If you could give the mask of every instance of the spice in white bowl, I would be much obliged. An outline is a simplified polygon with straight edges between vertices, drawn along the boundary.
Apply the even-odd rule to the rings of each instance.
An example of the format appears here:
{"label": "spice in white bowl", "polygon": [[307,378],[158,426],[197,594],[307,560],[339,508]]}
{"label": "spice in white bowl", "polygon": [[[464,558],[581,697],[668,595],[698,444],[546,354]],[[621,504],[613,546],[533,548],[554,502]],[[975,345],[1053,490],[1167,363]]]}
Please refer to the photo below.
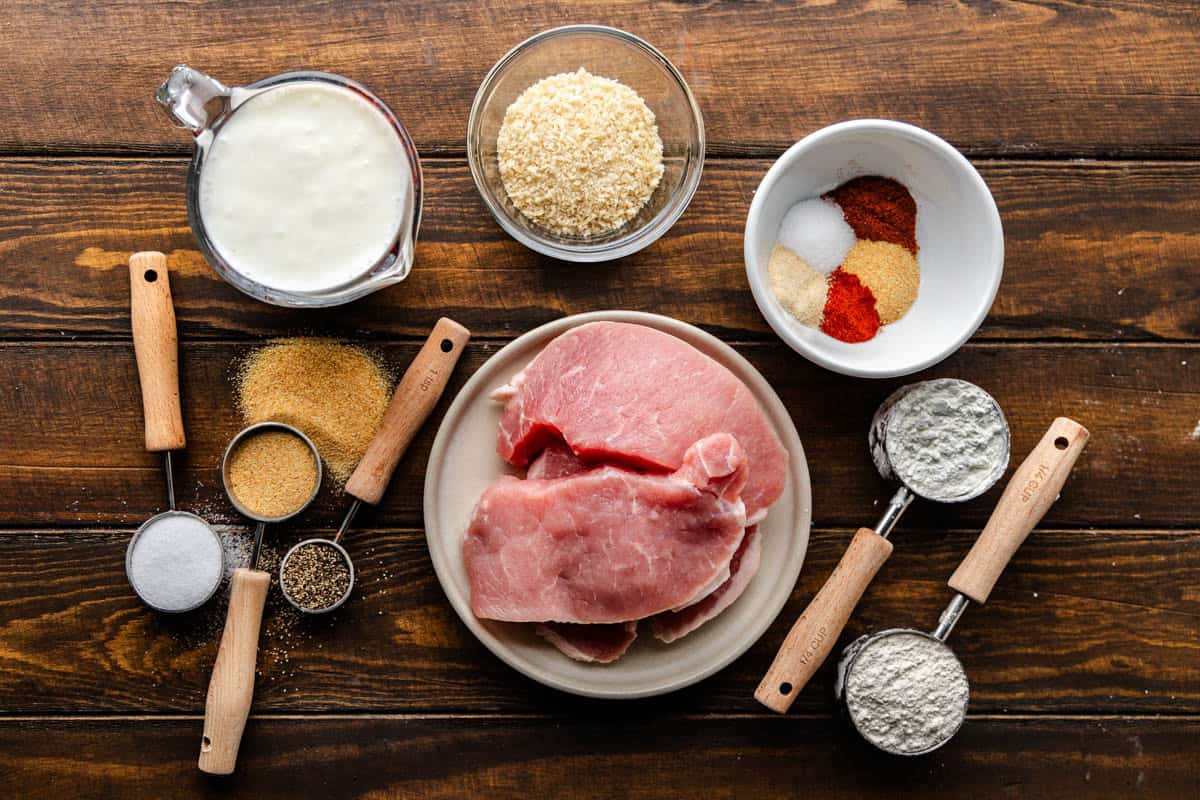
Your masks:
{"label": "spice in white bowl", "polygon": [[508,107],[497,137],[498,165],[504,189],[514,206],[533,223],[559,235],[587,237],[615,230],[635,217],[651,198],[663,175],[663,147],[654,114],[636,91],[618,81],[598,76],[581,67],[577,72],[552,75],[531,85]]}

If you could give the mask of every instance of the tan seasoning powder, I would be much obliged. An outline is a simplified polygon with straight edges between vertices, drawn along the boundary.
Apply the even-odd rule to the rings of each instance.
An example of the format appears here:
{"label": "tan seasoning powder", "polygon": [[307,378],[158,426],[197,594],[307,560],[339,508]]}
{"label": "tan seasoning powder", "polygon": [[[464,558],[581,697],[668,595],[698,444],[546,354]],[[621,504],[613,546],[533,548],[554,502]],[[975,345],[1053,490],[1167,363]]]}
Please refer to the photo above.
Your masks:
{"label": "tan seasoning powder", "polygon": [[380,426],[390,395],[390,378],[374,358],[362,349],[327,339],[296,338],[276,341],[254,352],[243,365],[237,380],[238,405],[247,423],[278,421],[293,425],[312,439],[328,468],[329,474],[336,485],[345,484]]}
{"label": "tan seasoning powder", "polygon": [[663,147],[654,114],[636,91],[618,81],[593,75],[581,67],[577,72],[552,75],[531,85],[507,108],[497,139],[498,166],[505,191],[517,209],[533,222],[559,235],[588,236],[616,229],[636,216],[649,200],[663,175]]}
{"label": "tan seasoning powder", "polygon": [[829,277],[816,270],[789,248],[777,244],[772,250],[768,265],[771,288],[784,309],[802,324],[816,328],[820,328],[828,291]]}
{"label": "tan seasoning powder", "polygon": [[845,272],[855,275],[873,293],[881,324],[890,324],[904,316],[916,300],[920,282],[920,271],[916,256],[904,247],[889,242],[865,240],[859,240],[846,256],[842,268]]}
{"label": "tan seasoning powder", "polygon": [[311,451],[306,443],[293,434],[279,430],[268,430],[253,434],[241,441],[231,455],[228,470],[231,491],[239,503],[254,514],[263,517],[282,517],[298,511],[311,497],[318,480],[318,468]]}

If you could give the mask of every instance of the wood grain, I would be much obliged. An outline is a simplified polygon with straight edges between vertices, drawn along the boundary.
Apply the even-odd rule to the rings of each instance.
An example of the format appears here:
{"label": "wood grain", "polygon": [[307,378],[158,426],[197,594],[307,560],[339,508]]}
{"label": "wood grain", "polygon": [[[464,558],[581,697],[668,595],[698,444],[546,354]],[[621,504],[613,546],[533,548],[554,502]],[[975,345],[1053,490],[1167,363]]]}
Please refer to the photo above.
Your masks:
{"label": "wood grain", "polygon": [[600,22],[624,28],[656,44],[683,72],[703,109],[711,153],[775,153],[817,127],[848,118],[878,116],[902,119],[927,127],[972,153],[1191,156],[1200,152],[1194,125],[1200,110],[1200,62],[1194,57],[1200,21],[1190,5],[1134,0],[1118,3],[997,2],[984,4],[864,2],[842,4],[561,0],[511,7],[460,0],[432,3],[351,2],[177,3],[147,6],[127,1],[88,5],[85,14],[68,0],[9,0],[0,34],[0,72],[8,82],[0,100],[0,118],[21,123],[0,127],[0,151],[140,152],[187,149],[189,137],[169,124],[151,98],[173,64],[187,62],[233,85],[288,70],[321,68],[363,81],[391,105],[424,153],[462,151],[470,102],[485,73],[509,48],[542,29],[575,22]]}
{"label": "wood grain", "polygon": [[[565,314],[608,308],[654,311],[690,321],[727,337],[773,339],[750,294],[744,273],[742,230],[753,192],[770,164],[763,160],[710,162],[693,203],[670,234],[639,254],[609,265],[571,265],[538,256],[507,237],[483,207],[463,161],[426,163],[426,202],[414,271],[407,281],[332,313],[278,309],[250,300],[217,278],[199,253],[185,221],[185,160],[0,159],[0,179],[5,205],[0,224],[0,337],[129,336],[128,288],[120,278],[129,252],[142,247],[168,252],[182,339],[274,334],[304,328],[357,336],[424,336],[440,316],[450,315],[480,336],[512,336]],[[1200,164],[1152,163],[984,162],[979,165],[999,204],[1006,232],[1006,272],[997,301],[978,336],[997,339],[1066,338],[1122,340],[1200,339],[1200,283],[1193,278],[1199,258]]]}
{"label": "wood grain", "polygon": [[[1054,416],[1070,415],[1094,432],[1093,440],[1047,519],[1048,526],[1194,526],[1200,515],[1193,468],[1200,441],[1193,438],[1200,394],[1200,349],[1193,345],[969,345],[941,365],[916,377],[957,377],[976,382],[995,395],[1012,426],[1014,465],[1029,452]],[[165,495],[157,457],[144,452],[133,347],[127,342],[82,343],[0,344],[0,484],[0,524],[137,524],[165,505]],[[866,452],[865,432],[876,406],[904,380],[866,382],[835,375],[810,364],[781,344],[752,344],[739,347],[775,388],[797,424],[812,475],[815,520],[821,525],[870,525],[891,490],[876,474]],[[184,343],[181,354],[183,405],[190,442],[175,471],[179,505],[216,521],[238,521],[217,481],[220,454],[240,425],[232,397],[231,376],[251,347],[245,343]],[[431,419],[412,444],[379,508],[368,512],[362,524],[419,524],[424,470],[432,440],[445,409],[467,379],[502,343],[472,341]],[[906,517],[907,525],[946,527],[980,524],[988,516],[1003,483],[980,499],[951,507],[917,502]],[[335,526],[345,510],[345,496],[327,488],[300,520],[305,525]],[[403,371],[417,351],[417,343],[380,343],[377,348],[386,364]],[[479,455],[490,458],[491,445],[484,441]]]}
{"label": "wood grain", "polygon": [[[952,641],[972,680],[972,711],[978,713],[1200,713],[1200,600],[1193,583],[1200,566],[1200,531],[1103,532],[1043,530],[1034,532],[1005,573],[986,607],[971,609],[958,625]],[[421,531],[365,529],[346,540],[360,574],[352,600],[329,619],[298,618],[273,586],[263,622],[254,713],[342,712],[589,714],[613,705],[560,694],[523,678],[485,650],[457,618],[435,578]],[[129,531],[8,532],[0,545],[0,675],[0,707],[8,714],[200,713],[222,626],[227,588],[206,609],[183,617],[158,616],[142,607],[127,585],[122,564]],[[832,656],[794,703],[792,714],[832,710],[832,678],[840,647],[865,632],[902,625],[931,629],[952,593],[945,582],[974,539],[974,531],[938,532],[906,528],[896,533],[896,551],[867,591]],[[815,530],[797,589],[767,634],[728,669],[692,688],[644,703],[614,705],[670,712],[765,713],[751,697],[787,631],[846,549],[850,530]],[[267,564],[311,531],[272,528],[264,547]],[[251,533],[245,527],[225,533],[245,554]]]}
{"label": "wood grain", "polygon": [[0,791],[29,798],[136,798],[167,796],[224,797],[233,791],[265,800],[315,796],[334,798],[517,798],[560,797],[631,800],[793,798],[819,785],[822,797],[840,799],[909,797],[927,794],[948,798],[1011,796],[1058,800],[1084,800],[1130,796],[1175,800],[1195,796],[1200,786],[1200,766],[1194,744],[1200,725],[1196,719],[970,719],[955,741],[932,757],[915,759],[883,758],[836,721],[825,718],[763,719],[662,718],[624,706],[621,720],[611,714],[544,720],[500,718],[418,719],[388,717],[359,719],[271,718],[251,721],[246,740],[245,769],[233,783],[203,779],[184,756],[195,743],[196,719],[17,720],[0,722]]}

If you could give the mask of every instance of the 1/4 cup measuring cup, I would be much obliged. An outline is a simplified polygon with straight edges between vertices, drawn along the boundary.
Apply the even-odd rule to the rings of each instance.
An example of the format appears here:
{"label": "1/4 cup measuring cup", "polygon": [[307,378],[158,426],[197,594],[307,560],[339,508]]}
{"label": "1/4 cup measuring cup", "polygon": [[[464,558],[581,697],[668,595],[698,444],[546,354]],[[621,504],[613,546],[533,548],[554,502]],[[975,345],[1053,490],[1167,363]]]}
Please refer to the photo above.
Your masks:
{"label": "1/4 cup measuring cup", "polygon": [[861,637],[846,648],[839,665],[835,694],[845,702],[850,721],[863,738],[880,749],[898,755],[921,755],[940,748],[956,734],[965,719],[970,691],[964,670],[946,641],[970,601],[983,605],[1013,555],[1055,501],[1090,435],[1086,428],[1067,418],[1057,418],[1015,472],[976,543],[947,583],[956,593],[931,633],[908,629],[889,629]]}
{"label": "1/4 cup measuring cup", "polygon": [[[416,149],[405,128],[383,102],[363,86],[340,75],[313,71],[291,72],[269,77],[241,87],[227,87],[217,80],[187,66],[179,64],[159,88],[155,97],[177,124],[193,133],[196,147],[187,178],[188,219],[201,251],[217,273],[224,279],[251,297],[276,305],[294,307],[323,307],[343,304],[404,279],[411,270],[422,205],[422,177]],[[365,101],[388,122],[404,155],[394,160],[407,165],[403,200],[390,246],[379,251],[376,260],[339,284],[312,289],[270,285],[235,267],[230,252],[241,252],[243,243],[222,253],[222,244],[214,238],[202,212],[201,196],[207,161],[224,128],[247,109],[270,113],[258,104],[263,96],[287,86],[293,89],[307,83],[344,90]],[[321,204],[331,197],[370,206],[363,211],[377,211],[369,196],[355,198],[360,187],[344,186],[317,187],[291,186],[286,175],[272,174],[262,182],[280,182],[282,192],[302,203],[316,198],[310,213],[305,213],[306,229],[330,226],[329,237],[339,238]],[[307,146],[308,140],[319,141],[322,133],[318,116],[299,124],[293,117],[281,122],[278,135]],[[356,156],[362,141],[338,142],[335,152]],[[287,245],[289,231],[263,231],[263,236],[276,236],[280,247]],[[342,236],[343,247],[353,247],[356,236]]]}
{"label": "1/4 cup measuring cup", "polygon": [[[981,388],[963,380],[940,379],[906,385],[884,400],[875,415],[870,428],[869,441],[877,469],[884,478],[901,484],[874,528],[860,528],[830,576],[791,629],[764,678],[755,691],[755,699],[772,710],[783,714],[826,659],[862,595],[894,548],[888,537],[915,496],[942,503],[964,502],[985,493],[1003,475],[1009,459],[1009,435],[1007,423],[997,402]],[[917,468],[928,459],[914,456],[927,455],[939,437],[944,446],[938,454],[943,462],[936,481]],[[937,419],[931,418],[927,412],[936,407]]]}

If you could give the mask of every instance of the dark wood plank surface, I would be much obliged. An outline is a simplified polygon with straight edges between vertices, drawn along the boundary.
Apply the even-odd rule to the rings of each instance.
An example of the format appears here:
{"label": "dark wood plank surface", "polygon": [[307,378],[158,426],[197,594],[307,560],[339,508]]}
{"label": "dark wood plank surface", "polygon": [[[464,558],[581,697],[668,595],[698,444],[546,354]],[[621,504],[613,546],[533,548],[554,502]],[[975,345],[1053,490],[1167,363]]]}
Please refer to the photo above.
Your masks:
{"label": "dark wood plank surface", "polygon": [[[377,797],[973,797],[1200,797],[1200,509],[1195,476],[1200,443],[1200,137],[1200,8],[1148,0],[954,3],[612,2],[261,2],[105,3],[11,0],[0,20],[0,452],[0,794],[35,797],[316,796]],[[438,315],[456,316],[477,334],[448,394],[512,337],[565,314],[615,307],[660,312],[697,324],[737,346],[776,387],[800,429],[814,483],[815,525],[804,570],[789,604],[762,640],[717,676],[672,696],[631,703],[603,703],[562,695],[521,677],[488,653],[458,620],[434,578],[421,531],[421,476],[444,401],[404,462],[390,494],[349,542],[361,572],[357,597],[333,619],[307,624],[287,614],[276,593],[269,606],[254,711],[236,778],[206,782],[194,768],[207,677],[220,631],[224,601],[178,620],[147,612],[127,588],[121,558],[132,527],[165,505],[158,459],[143,452],[123,263],[131,250],[168,251],[179,314],[190,447],[178,472],[182,505],[221,523],[232,550],[245,550],[247,530],[219,491],[217,456],[236,428],[229,379],[238,359],[268,337],[310,332],[364,341],[401,369]],[[826,665],[786,719],[763,712],[750,694],[790,624],[836,563],[854,526],[871,522],[889,491],[868,463],[862,434],[876,403],[903,381],[856,382],[813,367],[778,342],[759,316],[745,282],[740,240],[748,205],[773,156],[819,126],[861,115],[903,119],[936,131],[972,157],[995,195],[1005,224],[1006,274],[992,312],[971,344],[927,374],[972,379],[997,395],[1012,425],[1014,460],[1027,452],[1053,415],[1075,416],[1095,435],[1061,499],[1012,564],[987,606],[970,610],[953,637],[972,682],[972,719],[952,745],[929,759],[885,759],[852,737],[831,699],[832,665]],[[190,141],[153,104],[152,90],[178,61],[235,84],[289,69],[324,68],[363,81],[386,100],[409,128],[424,158],[426,201],[415,270],[409,281],[334,312],[292,312],[252,302],[218,280],[198,253],[186,224],[183,190]],[[481,205],[462,158],[467,111],[482,75],[507,48],[543,28],[574,22],[612,23],[649,39],[680,67],[704,110],[710,155],[696,200],[668,235],[642,253],[609,265],[570,265],[538,257],[507,238]],[[1000,490],[959,508],[913,507],[896,536],[897,551],[866,596],[845,637],[893,625],[931,626],[949,594],[944,584]],[[345,503],[329,490],[301,520],[273,532],[268,552],[335,524]]]}
{"label": "dark wood plank surface", "polygon": [[[1010,421],[1014,465],[1030,450],[1056,415],[1071,415],[1097,433],[1046,522],[1053,525],[1121,527],[1186,526],[1200,519],[1200,503],[1193,470],[1200,444],[1192,435],[1200,415],[1200,348],[1195,345],[1027,345],[971,344],[923,376],[954,376],[973,381],[994,393]],[[165,503],[159,458],[142,450],[142,425],[133,348],[128,342],[62,342],[0,345],[0,476],[12,490],[0,494],[0,524],[138,524]],[[822,525],[871,523],[892,490],[877,475],[866,452],[865,434],[875,407],[904,380],[862,382],[816,368],[779,343],[741,345],[740,350],[766,376],[791,412],[805,448],[812,479],[815,519]],[[219,485],[217,470],[224,447],[241,426],[232,395],[231,377],[253,344],[187,343],[182,348],[184,415],[190,438],[177,480],[180,504],[220,521],[236,521]],[[433,423],[420,433],[374,518],[377,523],[419,525],[424,468],[437,426]],[[948,527],[985,521],[1001,486],[977,501],[949,508],[917,503],[908,518],[912,523]],[[438,409],[444,409],[468,376],[502,345],[496,342],[473,342]],[[336,492],[325,492],[303,518],[307,525],[336,525],[346,504]],[[380,343],[376,347],[388,364],[402,370],[416,353],[416,343]],[[480,442],[480,457],[492,457],[492,442]]]}
{"label": "dark wood plank surface", "polygon": [[318,68],[347,75],[370,86],[397,112],[424,153],[462,153],[470,101],[487,70],[511,47],[539,30],[573,22],[615,23],[657,45],[683,72],[704,112],[711,153],[775,153],[818,127],[848,118],[878,116],[914,121],[975,154],[1130,156],[1196,156],[1200,151],[1194,123],[1200,112],[1200,77],[1194,7],[1170,2],[1021,2],[892,4],[861,1],[845,4],[558,0],[514,6],[461,0],[416,4],[323,2],[173,3],[147,6],[127,0],[78,6],[67,0],[10,0],[0,32],[0,72],[9,82],[0,97],[0,118],[21,124],[0,125],[0,151],[186,151],[187,135],[170,127],[151,98],[173,63],[187,62],[233,85],[293,69]]}
{"label": "dark wood plank surface", "polygon": [[[185,218],[185,160],[0,159],[0,179],[6,210],[0,218],[0,258],[5,264],[6,299],[0,307],[0,337],[128,336],[128,280],[122,268],[132,247],[151,247],[169,253],[183,339],[277,335],[282,330],[310,328],[356,336],[422,336],[441,314],[452,314],[479,335],[512,336],[565,314],[607,308],[653,311],[681,318],[731,338],[774,339],[748,291],[741,236],[754,190],[771,163],[763,159],[710,162],[694,202],[670,234],[638,255],[611,264],[574,265],[543,258],[508,238],[485,210],[462,160],[433,161],[425,165],[427,194],[414,271],[407,281],[333,313],[293,311],[249,302],[215,275],[196,248]],[[978,337],[985,339],[1197,340],[1200,336],[1200,282],[1193,279],[1200,248],[1195,222],[1200,216],[1200,165],[1187,163],[990,162],[979,165],[997,200],[1006,230],[1006,270],[999,296]]]}
{"label": "dark wood plank surface", "polygon": [[932,759],[884,758],[828,717],[756,718],[664,718],[622,704],[603,714],[552,717],[548,719],[468,718],[461,720],[398,717],[342,718],[289,717],[251,720],[241,770],[234,781],[205,779],[182,754],[198,749],[200,719],[130,719],[18,720],[0,722],[0,790],[33,798],[139,797],[157,791],[174,796],[223,797],[234,791],[265,800],[302,797],[485,798],[570,797],[643,800],[671,797],[729,800],[815,796],[847,800],[865,797],[1035,797],[1041,800],[1109,800],[1116,797],[1190,798],[1200,792],[1200,762],[1193,756],[1200,723],[1195,717],[1164,720],[994,717],[969,720],[955,743]]}
{"label": "dark wood plank surface", "polygon": [[[1193,587],[1200,565],[1200,533],[1193,531],[1045,531],[1036,532],[1013,562],[986,607],[972,608],[954,633],[953,646],[972,678],[972,713],[1200,714],[1200,600]],[[274,593],[267,614],[254,707],[261,713],[338,712],[592,714],[612,704],[562,695],[518,676],[478,643],[449,606],[435,577],[421,531],[366,530],[348,540],[359,574],[355,598],[332,618],[302,619]],[[224,612],[221,601],[183,619],[157,615],[141,606],[128,588],[122,564],[129,531],[81,531],[72,533],[8,532],[0,542],[0,673],[14,676],[0,684],[0,708],[11,714],[201,713]],[[844,644],[864,633],[898,626],[931,629],[951,595],[944,583],[970,547],[975,532],[904,529],[896,534],[896,552],[875,581],[843,637]],[[753,691],[791,624],[840,558],[852,531],[815,530],[795,594],[768,633],[733,665],[695,688],[629,706],[665,714],[695,712],[757,714]],[[832,712],[833,659],[798,699],[795,712]],[[312,531],[272,529],[267,544],[267,563]],[[248,528],[226,531],[230,541],[249,545]]]}

